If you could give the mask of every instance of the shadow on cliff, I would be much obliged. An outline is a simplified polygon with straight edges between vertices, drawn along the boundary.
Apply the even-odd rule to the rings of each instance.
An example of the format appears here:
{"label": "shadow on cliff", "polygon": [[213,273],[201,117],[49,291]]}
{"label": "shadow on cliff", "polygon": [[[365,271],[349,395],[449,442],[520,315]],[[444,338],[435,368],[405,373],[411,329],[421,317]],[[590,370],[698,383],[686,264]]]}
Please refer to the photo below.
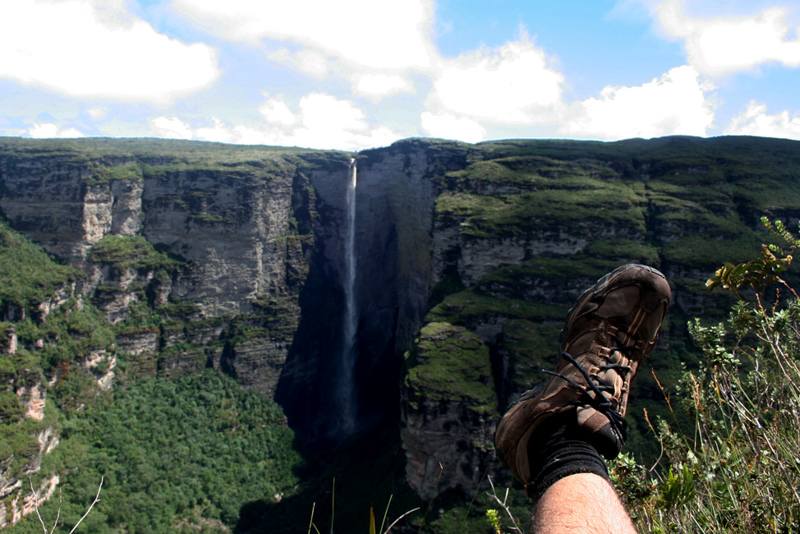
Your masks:
{"label": "shadow on cliff", "polygon": [[301,450],[307,462],[298,475],[303,480],[293,495],[285,496],[278,502],[274,499],[263,499],[247,503],[240,509],[240,520],[233,532],[242,534],[268,532],[277,534],[307,532],[312,518],[319,532],[331,532],[331,520],[336,532],[368,532],[370,506],[374,507],[378,525],[391,498],[387,521],[392,521],[410,509],[428,506],[406,485],[404,473],[405,457],[400,445],[399,428],[377,430],[350,438],[337,447],[326,451]]}
{"label": "shadow on cliff", "polygon": [[[337,448],[347,436],[341,432],[341,406],[335,402],[342,369],[343,322],[344,294],[339,280],[340,275],[319,250],[310,263],[308,276],[299,297],[301,316],[276,387],[275,400],[282,406],[290,426],[304,446],[314,448],[316,453],[324,455],[332,448]],[[395,352],[398,323],[398,306],[394,302],[377,309],[367,309],[358,317],[356,356],[353,381],[357,403],[355,434],[380,428],[396,428],[399,422],[400,386],[403,360]]]}
{"label": "shadow on cliff", "polygon": [[333,389],[341,343],[343,297],[335,270],[322,261],[312,259],[308,277],[299,297],[301,316],[276,387],[275,399],[282,407],[287,417],[290,428],[295,431],[299,442],[306,446],[324,441],[326,437],[335,434],[333,423],[336,419],[331,400],[334,394]]}

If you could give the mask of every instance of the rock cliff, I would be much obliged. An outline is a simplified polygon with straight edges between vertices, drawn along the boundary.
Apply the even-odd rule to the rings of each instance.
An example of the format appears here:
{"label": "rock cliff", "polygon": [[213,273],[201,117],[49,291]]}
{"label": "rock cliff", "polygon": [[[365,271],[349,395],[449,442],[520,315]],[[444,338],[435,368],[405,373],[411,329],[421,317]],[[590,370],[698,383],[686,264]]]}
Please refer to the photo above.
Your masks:
{"label": "rock cliff", "polygon": [[[800,218],[800,201],[795,184],[800,172],[800,144],[789,141],[753,138],[672,138],[611,143],[517,140],[474,144],[414,139],[358,154],[173,141],[92,139],[65,141],[0,139],[0,211],[7,222],[78,273],[28,307],[4,299],[1,310],[8,321],[65,307],[77,297],[96,306],[111,329],[113,340],[86,353],[79,363],[105,388],[123,366],[125,376],[170,375],[211,367],[234,376],[245,386],[278,399],[301,439],[312,442],[341,438],[331,399],[342,349],[346,185],[351,156],[357,164],[355,258],[358,317],[355,374],[359,429],[401,421],[409,484],[422,495],[433,495],[440,462],[445,469],[439,489],[472,487],[492,461],[491,434],[501,411],[540,376],[536,371],[554,351],[561,318],[579,292],[610,268],[628,261],[646,262],[663,270],[674,285],[675,305],[653,365],[657,370],[674,366],[681,355],[683,317],[693,314],[715,315],[723,307],[701,287],[720,262],[752,258],[761,242],[758,219],[765,214],[793,224]],[[50,381],[58,372],[55,366],[43,372]],[[38,349],[33,340],[25,348],[35,354]]]}

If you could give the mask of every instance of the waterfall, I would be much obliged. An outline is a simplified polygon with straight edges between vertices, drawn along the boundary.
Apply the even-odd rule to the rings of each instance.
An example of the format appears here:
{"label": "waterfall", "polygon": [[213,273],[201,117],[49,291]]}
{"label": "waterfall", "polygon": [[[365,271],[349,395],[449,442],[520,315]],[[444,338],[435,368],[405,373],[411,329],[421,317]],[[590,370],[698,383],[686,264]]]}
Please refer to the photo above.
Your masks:
{"label": "waterfall", "polygon": [[358,316],[355,295],[356,265],[355,244],[355,227],[357,170],[355,159],[351,159],[346,196],[346,219],[344,261],[345,267],[344,287],[345,305],[343,327],[343,339],[341,359],[341,374],[338,386],[338,395],[340,415],[341,419],[338,432],[346,436],[352,434],[355,429],[355,424],[357,409],[357,400],[355,380],[355,365],[357,357],[356,341]]}

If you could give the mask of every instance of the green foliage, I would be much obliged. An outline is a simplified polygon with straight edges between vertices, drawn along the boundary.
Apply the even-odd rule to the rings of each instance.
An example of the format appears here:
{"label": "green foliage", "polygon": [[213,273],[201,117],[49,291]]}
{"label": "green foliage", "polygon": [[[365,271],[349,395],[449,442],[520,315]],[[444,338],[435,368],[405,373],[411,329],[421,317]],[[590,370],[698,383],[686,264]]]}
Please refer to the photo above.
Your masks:
{"label": "green foliage", "polygon": [[557,258],[539,257],[514,265],[506,265],[494,270],[479,281],[478,287],[493,294],[513,295],[519,296],[520,292],[528,289],[533,280],[545,281],[560,285],[564,285],[578,278],[596,279],[617,266],[618,262],[586,255],[579,254],[569,258]]}
{"label": "green foliage", "polygon": [[175,301],[171,301],[163,305],[162,305],[157,308],[157,313],[166,318],[170,318],[174,319],[181,318],[187,318],[199,314],[202,308],[198,304],[190,302]]}
{"label": "green foliage", "polygon": [[57,264],[38,246],[25,237],[11,229],[6,222],[0,220],[0,281],[0,308],[6,309],[10,306],[16,306],[30,313],[41,303],[51,298],[60,289],[83,277],[83,273],[75,269]]}
{"label": "green foliage", "polygon": [[590,236],[598,226],[607,226],[627,231],[644,233],[644,219],[643,206],[646,200],[635,188],[623,183],[608,182],[586,175],[584,169],[582,173],[551,178],[538,176],[536,190],[493,195],[477,194],[458,189],[441,194],[436,201],[436,211],[442,216],[464,219],[459,226],[460,233],[476,237],[502,238],[508,236],[530,235],[534,227],[541,231],[548,229],[555,230],[565,224],[570,224],[570,233]]}
{"label": "green foliage", "polygon": [[506,298],[489,295],[479,289],[473,287],[447,297],[430,311],[427,320],[438,322],[449,322],[453,324],[469,326],[480,320],[484,320],[488,317],[500,316],[529,319],[554,319],[563,317],[564,307],[538,303],[520,298]]}
{"label": "green foliage", "polygon": [[[423,526],[421,516],[415,516],[410,522],[417,532],[436,534],[495,534],[499,531],[505,533],[530,531],[529,519],[531,508],[531,502],[525,495],[524,491],[506,488],[498,495],[496,491],[502,490],[497,483],[490,484],[486,481],[470,495],[463,495],[453,492],[446,492],[425,505],[430,505],[432,510]],[[503,484],[510,485],[510,480],[504,480]],[[438,514],[433,513],[438,507]]]}
{"label": "green foliage", "polygon": [[718,239],[714,234],[685,236],[678,240],[664,245],[661,249],[662,261],[667,261],[693,267],[707,268],[718,264],[726,258],[730,258],[737,261],[752,257],[752,252],[759,244],[759,237],[754,234],[748,232],[737,238],[729,240]]}
{"label": "green foliage", "polygon": [[[109,172],[114,180],[119,175],[136,175],[135,170],[130,163],[117,166],[106,164],[107,160],[120,157],[127,158],[134,156],[145,163],[140,164],[143,172],[158,170],[165,172],[184,170],[192,163],[195,168],[222,169],[261,169],[272,170],[279,165],[279,157],[297,158],[309,154],[319,154],[318,158],[335,157],[347,162],[347,154],[330,151],[311,151],[303,148],[235,145],[206,142],[139,138],[121,139],[104,138],[35,140],[18,138],[0,138],[0,155],[12,154],[16,161],[39,158],[44,155],[60,159],[60,164],[85,166],[94,161],[98,167],[106,167],[98,173],[102,177]],[[119,166],[122,170],[113,170]]]}
{"label": "green foliage", "polygon": [[409,368],[406,380],[406,388],[416,396],[437,400],[460,401],[466,403],[469,408],[480,413],[488,413],[496,409],[496,399],[488,348],[479,337],[464,328],[445,323],[430,323],[421,330],[416,355],[409,363]]}
{"label": "green foliage", "polygon": [[23,348],[18,348],[15,354],[4,355],[0,356],[0,376],[2,376],[4,383],[8,384],[12,383],[17,387],[30,387],[37,384],[41,381],[41,371],[38,357]]}
{"label": "green foliage", "polygon": [[442,302],[449,295],[462,291],[467,288],[456,275],[444,277],[440,282],[438,282],[432,290],[429,300],[428,307],[432,308]]}
{"label": "green foliage", "polygon": [[119,180],[131,180],[140,181],[143,179],[141,167],[135,163],[123,163],[125,164],[107,166],[100,163],[94,167],[93,178],[88,182],[93,185]]}
{"label": "green foliage", "polygon": [[52,370],[58,364],[68,364],[88,357],[95,350],[111,350],[115,342],[115,335],[113,329],[104,319],[102,314],[96,307],[77,299],[70,299],[47,316],[46,321],[42,324],[35,323],[29,319],[19,324],[17,332],[20,341],[28,347],[42,341],[42,349],[35,351],[46,371]]}
{"label": "green foliage", "polygon": [[[684,371],[670,403],[674,422],[659,419],[653,428],[663,451],[661,474],[652,484],[641,483],[642,470],[625,457],[615,468],[617,479],[623,488],[632,490],[629,495],[623,494],[641,532],[795,532],[800,526],[800,472],[798,468],[800,423],[800,302],[792,290],[786,302],[774,301],[767,307],[765,291],[771,284],[784,281],[776,275],[787,267],[785,250],[764,246],[761,258],[740,265],[726,264],[708,283],[709,287],[722,287],[739,295],[743,287],[757,290],[755,302],[739,301],[725,322],[707,325],[696,319],[690,323],[689,330],[704,355],[698,370]],[[798,242],[777,222],[772,228],[794,248]]]}
{"label": "green foliage", "polygon": [[181,268],[183,263],[170,257],[165,253],[156,251],[151,243],[142,236],[125,236],[110,234],[103,237],[100,241],[93,245],[87,256],[87,260],[98,263],[110,263],[120,268],[149,269],[153,270],[162,269],[169,271]]}
{"label": "green foliage", "polygon": [[19,398],[15,393],[8,391],[4,392],[0,392],[0,424],[7,424],[16,422],[21,419],[24,413],[24,408]]}
{"label": "green foliage", "polygon": [[[173,379],[152,379],[117,387],[114,395],[71,415],[63,424],[62,443],[53,454],[70,469],[62,478],[63,492],[62,518],[67,528],[75,523],[91,498],[101,476],[105,477],[102,499],[93,512],[94,521],[85,528],[93,532],[168,533],[180,531],[179,525],[193,525],[207,533],[235,526],[242,504],[260,498],[271,499],[274,494],[291,493],[298,480],[294,470],[301,465],[301,458],[292,448],[294,434],[285,426],[283,413],[276,404],[254,392],[241,389],[233,379],[209,370],[200,374]],[[29,517],[13,532],[34,532],[39,526],[36,520]],[[53,499],[42,507],[44,517],[54,517],[59,499]]]}
{"label": "green foliage", "polygon": [[193,220],[201,222],[211,224],[220,223],[231,223],[234,221],[233,217],[225,215],[203,213],[201,214],[194,214],[190,216]]}
{"label": "green foliage", "polygon": [[618,263],[628,263],[633,262],[658,267],[661,261],[657,250],[654,246],[635,242],[628,239],[620,238],[614,238],[610,239],[600,239],[592,241],[587,247],[586,252],[591,256],[598,256],[613,259]]}
{"label": "green foliage", "polygon": [[507,355],[508,377],[513,389],[518,392],[524,391],[544,379],[540,369],[551,367],[553,358],[559,348],[559,336],[562,324],[550,322],[546,323],[534,322],[522,319],[510,319],[503,326],[501,338],[498,343],[500,351]]}
{"label": "green foliage", "polygon": [[676,475],[671,465],[661,484],[660,491],[656,505],[658,508],[670,511],[691,501],[695,498],[695,488],[692,483],[694,474],[693,467],[685,463]]}
{"label": "green foliage", "polygon": [[158,331],[163,319],[161,315],[151,308],[146,301],[141,300],[133,303],[128,306],[128,317],[121,321],[114,324],[114,331],[118,334],[132,334],[150,331]]}
{"label": "green foliage", "polygon": [[[9,392],[4,392],[1,394],[3,406],[11,412],[11,416],[6,420],[0,420],[0,458],[8,463],[4,465],[3,475],[7,480],[24,475],[26,470],[30,470],[31,462],[39,456],[40,444],[35,435],[48,428],[57,427],[58,414],[52,405],[45,406],[44,417],[41,421],[31,418],[23,418],[24,410],[16,394]],[[17,397],[16,401],[10,397]]]}
{"label": "green foliage", "polygon": [[736,264],[726,262],[706,284],[710,291],[718,287],[722,287],[733,292],[739,297],[741,289],[750,288],[762,296],[768,287],[776,283],[780,283],[788,287],[787,283],[778,275],[787,270],[791,263],[793,258],[789,253],[800,246],[800,241],[789,233],[780,220],[773,224],[767,217],[762,217],[762,223],[770,232],[784,240],[789,248],[785,250],[776,244],[762,245],[760,258],[744,263]]}
{"label": "green foliage", "polygon": [[492,527],[493,531],[497,534],[502,534],[502,527],[500,521],[500,516],[498,510],[494,509],[488,509],[486,512],[487,521]]}

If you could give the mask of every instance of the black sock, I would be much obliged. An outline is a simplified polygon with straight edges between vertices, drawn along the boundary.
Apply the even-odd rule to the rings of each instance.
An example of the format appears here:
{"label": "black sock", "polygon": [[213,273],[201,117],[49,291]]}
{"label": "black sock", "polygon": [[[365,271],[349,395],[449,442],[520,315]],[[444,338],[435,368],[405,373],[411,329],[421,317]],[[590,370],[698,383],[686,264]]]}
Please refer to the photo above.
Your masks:
{"label": "black sock", "polygon": [[580,473],[592,473],[609,480],[609,475],[606,466],[597,448],[590,443],[588,434],[577,425],[575,411],[570,411],[553,417],[538,430],[536,434],[548,437],[543,440],[529,442],[528,452],[533,482],[525,487],[528,497],[537,500],[553,484],[564,477]]}

